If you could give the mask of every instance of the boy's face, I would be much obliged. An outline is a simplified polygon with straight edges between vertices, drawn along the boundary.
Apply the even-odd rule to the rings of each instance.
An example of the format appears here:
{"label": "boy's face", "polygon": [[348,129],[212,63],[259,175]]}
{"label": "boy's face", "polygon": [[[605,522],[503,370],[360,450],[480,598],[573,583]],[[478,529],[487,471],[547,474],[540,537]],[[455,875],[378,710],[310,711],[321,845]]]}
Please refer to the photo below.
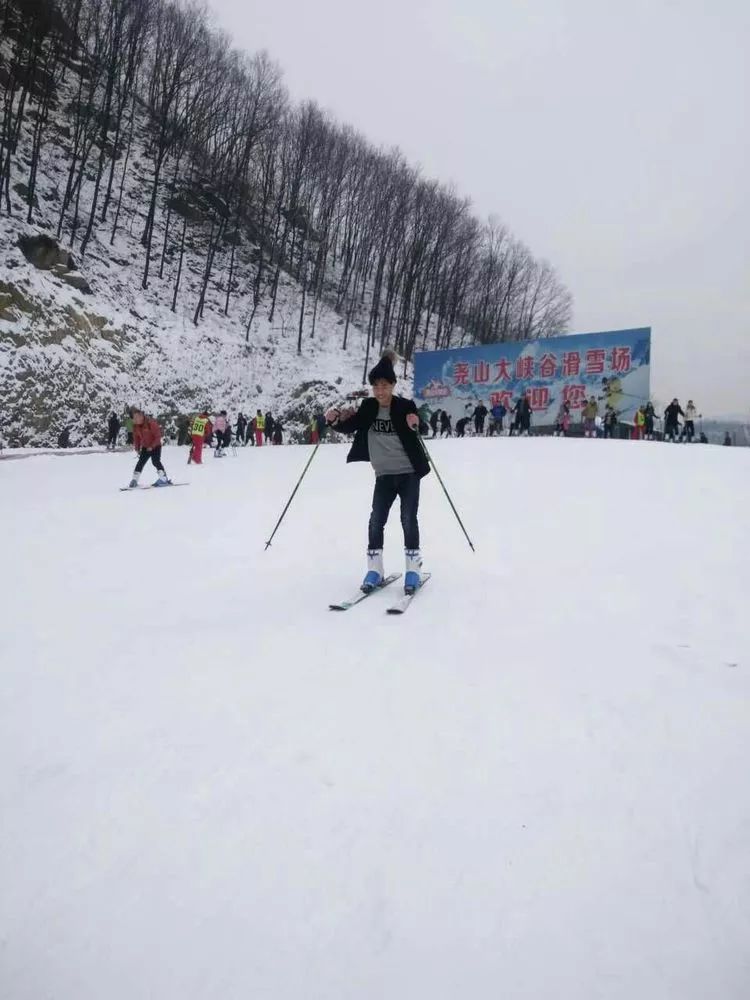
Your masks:
{"label": "boy's face", "polygon": [[374,382],[372,388],[374,397],[376,398],[381,406],[385,408],[389,408],[394,392],[394,385],[385,379],[379,379]]}
{"label": "boy's face", "polygon": [[139,425],[143,424],[144,420],[144,414],[141,412],[136,412],[133,416],[133,420],[134,424]]}

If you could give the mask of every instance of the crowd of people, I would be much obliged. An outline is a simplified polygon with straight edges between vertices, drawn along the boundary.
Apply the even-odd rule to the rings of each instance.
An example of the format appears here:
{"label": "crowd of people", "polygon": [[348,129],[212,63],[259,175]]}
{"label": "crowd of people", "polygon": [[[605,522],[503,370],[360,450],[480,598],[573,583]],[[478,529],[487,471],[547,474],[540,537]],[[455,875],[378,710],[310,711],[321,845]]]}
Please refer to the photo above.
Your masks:
{"label": "crowd of people", "polygon": [[[563,402],[558,409],[551,429],[555,436],[581,435],[587,438],[630,438],[634,440],[655,440],[657,436],[665,441],[690,443],[694,441],[709,443],[703,431],[696,432],[696,421],[702,416],[691,399],[683,410],[677,397],[666,407],[663,417],[663,431],[657,431],[656,426],[658,419],[653,403],[649,400],[638,407],[632,421],[622,421],[618,412],[612,403],[592,395],[574,410],[570,402]],[[467,404],[464,416],[456,420],[454,429],[452,416],[442,409],[422,413],[422,433],[434,437],[465,437],[468,433],[477,436],[513,435],[530,436],[533,411],[528,396],[520,396],[509,409],[501,403],[493,404],[489,410],[482,400],[477,404]],[[727,431],[723,444],[732,445],[732,439]],[[574,418],[576,410],[578,415],[576,428]]]}
{"label": "crowd of people", "polygon": [[[193,417],[181,414],[177,419],[177,445],[191,447],[191,460],[201,463],[204,448],[213,449],[215,458],[225,457],[226,451],[231,445],[260,447],[265,444],[282,445],[284,438],[284,429],[280,420],[274,418],[270,412],[264,415],[259,408],[255,416],[249,418],[240,411],[234,424],[230,421],[227,410],[212,412],[206,407]],[[129,406],[120,418],[114,410],[110,413],[107,423],[107,450],[115,450],[124,430],[125,445],[134,446],[134,416],[137,410]]]}
{"label": "crowd of people", "polygon": [[[660,419],[651,400],[638,407],[632,420],[623,421],[612,404],[592,395],[573,410],[569,402],[561,403],[552,425],[554,436],[613,437],[688,443],[708,441],[702,430],[696,431],[696,423],[702,416],[691,399],[683,409],[677,397],[664,409],[662,429],[656,429]],[[184,415],[177,418],[177,444],[191,446],[190,461],[201,464],[204,449],[213,449],[214,458],[224,457],[229,447],[280,445],[284,443],[284,429],[279,419],[259,409],[251,418],[240,411],[233,426],[225,409],[213,414],[206,407],[192,418]],[[483,401],[466,405],[464,415],[455,421],[446,410],[422,408],[420,412],[420,430],[425,437],[508,436],[530,436],[533,411],[528,397],[523,395],[509,407],[497,402],[488,408]],[[123,432],[126,446],[133,446],[135,409],[129,406],[121,416],[112,410],[107,421],[107,450],[115,450]],[[321,408],[315,411],[305,429],[306,443],[317,444],[326,440],[328,425]],[[69,432],[67,427],[60,436],[58,447],[70,447]],[[722,444],[732,445],[731,435],[727,431]]]}
{"label": "crowd of people", "polygon": [[178,435],[178,445],[190,444],[195,453],[200,438],[200,450],[203,446],[214,447],[214,457],[224,457],[233,440],[236,446],[243,447],[248,446],[261,447],[265,444],[279,445],[283,443],[284,428],[280,420],[274,418],[270,412],[264,414],[259,408],[252,418],[239,411],[233,427],[226,409],[212,416],[208,409],[204,409],[191,421],[186,417],[179,418],[177,423]]}

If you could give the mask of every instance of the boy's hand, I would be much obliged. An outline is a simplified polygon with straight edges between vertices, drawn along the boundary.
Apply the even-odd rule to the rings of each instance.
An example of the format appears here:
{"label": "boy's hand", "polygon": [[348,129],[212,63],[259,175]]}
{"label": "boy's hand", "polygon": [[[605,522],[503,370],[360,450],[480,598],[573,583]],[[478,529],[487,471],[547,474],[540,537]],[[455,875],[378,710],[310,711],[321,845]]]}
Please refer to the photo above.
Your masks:
{"label": "boy's hand", "polygon": [[409,413],[406,417],[406,421],[408,426],[413,430],[417,430],[419,426],[419,418],[418,414],[413,413]]}
{"label": "boy's hand", "polygon": [[352,409],[339,410],[334,408],[328,411],[325,416],[327,423],[334,424],[339,421],[346,421],[356,412]]}

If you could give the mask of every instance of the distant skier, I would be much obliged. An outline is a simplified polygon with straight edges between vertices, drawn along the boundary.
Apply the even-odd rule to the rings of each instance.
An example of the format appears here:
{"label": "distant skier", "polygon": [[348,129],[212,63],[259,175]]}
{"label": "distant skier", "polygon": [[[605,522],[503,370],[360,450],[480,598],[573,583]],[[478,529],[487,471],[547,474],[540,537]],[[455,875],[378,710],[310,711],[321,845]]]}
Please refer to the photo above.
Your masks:
{"label": "distant skier", "polygon": [[530,430],[532,410],[527,395],[521,395],[513,408],[515,419],[511,432],[511,434],[514,428],[519,435],[529,436]]}
{"label": "distant skier", "polygon": [[566,401],[559,408],[556,418],[554,435],[566,437],[568,433],[571,419],[570,412],[570,403]]}
{"label": "distant skier", "polygon": [[108,421],[108,429],[107,450],[115,450],[121,425],[120,421],[116,413],[114,411],[110,413]]}
{"label": "distant skier", "polygon": [[603,421],[603,430],[604,438],[614,438],[618,422],[616,413],[612,406],[606,404],[605,413]]}
{"label": "distant skier", "polygon": [[490,425],[490,435],[498,434],[503,435],[503,421],[507,411],[505,406],[501,403],[496,403],[491,410],[492,421]]}
{"label": "distant skier", "polygon": [[265,421],[264,432],[265,442],[269,443],[272,439],[274,424],[274,419],[269,411],[265,416]]}
{"label": "distant skier", "polygon": [[216,416],[214,424],[214,431],[216,435],[216,446],[214,454],[216,458],[225,457],[225,449],[228,445],[231,434],[226,410],[222,410],[218,416]]}
{"label": "distant skier", "polygon": [[453,436],[451,421],[450,415],[444,410],[442,410],[440,418],[440,436]]}
{"label": "distant skier", "polygon": [[638,440],[643,440],[644,432],[646,425],[647,417],[643,406],[640,406],[636,411],[634,416],[633,439]]}
{"label": "distant skier", "polygon": [[274,423],[274,429],[272,443],[275,447],[283,444],[283,427],[278,418]]}
{"label": "distant skier", "polygon": [[317,419],[314,415],[309,425],[310,441],[311,444],[316,445],[319,443],[320,438]]}
{"label": "distant skier", "polygon": [[677,438],[679,434],[679,416],[685,416],[677,398],[674,398],[665,411],[664,416],[665,420],[664,439],[674,442]]}
{"label": "distant skier", "polygon": [[488,412],[487,408],[481,400],[479,404],[474,411],[473,416],[475,431],[478,436],[484,436],[485,422]]}
{"label": "distant skier", "polygon": [[698,415],[697,410],[692,400],[688,400],[685,411],[685,419],[683,433],[688,443],[692,443],[692,440],[695,435],[695,420]]}
{"label": "distant skier", "polygon": [[57,443],[59,448],[66,449],[70,447],[70,427],[65,427],[59,434]]}
{"label": "distant skier", "polygon": [[418,436],[419,417],[413,401],[394,395],[394,387],[397,381],[393,366],[395,358],[394,352],[386,352],[368,375],[374,398],[365,399],[357,411],[331,409],[325,414],[329,425],[343,433],[355,433],[354,442],[347,458],[348,462],[371,461],[376,477],[368,533],[367,570],[361,589],[368,592],[381,584],[385,577],[383,562],[384,529],[393,502],[400,497],[406,568],[404,583],[405,593],[413,593],[420,585],[422,564],[418,518],[420,480],[430,472],[430,466]]}
{"label": "distant skier", "polygon": [[153,486],[166,486],[171,485],[161,460],[162,442],[162,432],[160,426],[154,418],[145,415],[143,411],[137,409],[133,410],[133,424],[134,448],[139,455],[129,486],[132,490],[137,488],[141,473],[150,458],[159,475]]}
{"label": "distant skier", "polygon": [[598,415],[598,404],[595,397],[591,396],[589,400],[583,408],[582,415],[584,436],[588,438],[592,438],[597,436],[596,427],[596,419]]}
{"label": "distant skier", "polygon": [[460,419],[456,423],[456,438],[463,438],[465,435],[465,431],[466,425],[470,423],[470,418],[467,416]]}
{"label": "distant skier", "polygon": [[183,414],[177,417],[177,445],[180,447],[190,443],[190,436],[189,432],[190,424],[189,418]]}
{"label": "distant skier", "polygon": [[727,429],[723,442],[723,446],[732,446],[733,444],[731,436],[729,431]]}
{"label": "distant skier", "polygon": [[236,423],[235,433],[236,441],[244,446],[246,442],[247,420],[241,411],[239,412]]}
{"label": "distant skier", "polygon": [[261,447],[263,444],[265,425],[265,419],[260,409],[258,409],[255,419],[255,440],[256,446]]}
{"label": "distant skier", "polygon": [[645,405],[641,407],[645,419],[643,429],[647,440],[653,440],[654,435],[655,413],[653,404],[649,401]]}
{"label": "distant skier", "polygon": [[202,464],[202,453],[207,434],[210,437],[212,433],[212,426],[206,407],[195,418],[192,423],[191,432],[192,444],[190,454],[188,459],[188,463]]}
{"label": "distant skier", "polygon": [[126,431],[126,445],[133,445],[133,409],[128,406],[123,416],[123,421]]}
{"label": "distant skier", "polygon": [[438,432],[438,426],[440,418],[440,411],[436,409],[430,416],[429,424],[432,430],[432,438],[436,437]]}

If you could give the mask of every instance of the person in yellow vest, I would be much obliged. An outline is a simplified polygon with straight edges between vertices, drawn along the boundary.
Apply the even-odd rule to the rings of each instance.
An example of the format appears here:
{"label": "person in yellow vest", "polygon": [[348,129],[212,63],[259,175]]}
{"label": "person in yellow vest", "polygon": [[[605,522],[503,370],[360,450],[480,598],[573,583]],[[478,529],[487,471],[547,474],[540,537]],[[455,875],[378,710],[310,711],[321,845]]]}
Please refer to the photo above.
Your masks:
{"label": "person in yellow vest", "polygon": [[265,426],[265,418],[259,408],[257,411],[255,423],[256,445],[259,447],[263,445],[264,432]]}
{"label": "person in yellow vest", "polygon": [[313,415],[310,425],[310,440],[313,445],[318,444],[320,439],[317,417]]}
{"label": "person in yellow vest", "polygon": [[202,452],[205,439],[211,435],[213,428],[207,410],[204,408],[194,419],[191,428],[191,432],[192,444],[188,460],[188,464],[194,462],[197,464],[202,464]]}
{"label": "person in yellow vest", "polygon": [[637,440],[642,440],[644,435],[644,430],[646,422],[646,418],[643,406],[640,406],[635,413],[634,422],[634,438]]}

